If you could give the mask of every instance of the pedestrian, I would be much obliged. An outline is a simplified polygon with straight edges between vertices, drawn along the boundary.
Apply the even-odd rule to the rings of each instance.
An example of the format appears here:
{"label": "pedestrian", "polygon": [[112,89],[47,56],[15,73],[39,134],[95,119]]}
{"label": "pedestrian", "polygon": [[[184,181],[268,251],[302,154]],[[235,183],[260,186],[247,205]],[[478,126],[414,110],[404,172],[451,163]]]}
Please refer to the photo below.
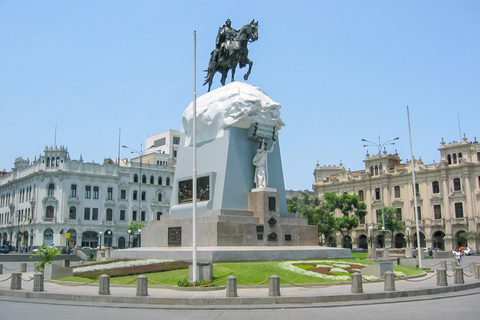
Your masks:
{"label": "pedestrian", "polygon": [[454,252],[454,257],[457,261],[460,266],[461,261],[463,260],[462,255],[462,253],[457,247]]}

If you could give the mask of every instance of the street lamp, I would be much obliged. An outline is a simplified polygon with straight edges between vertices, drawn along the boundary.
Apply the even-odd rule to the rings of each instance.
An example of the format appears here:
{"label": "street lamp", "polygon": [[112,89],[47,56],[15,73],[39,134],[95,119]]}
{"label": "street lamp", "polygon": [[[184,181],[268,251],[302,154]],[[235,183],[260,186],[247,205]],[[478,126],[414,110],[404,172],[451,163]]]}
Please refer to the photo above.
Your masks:
{"label": "street lamp", "polygon": [[372,225],[369,227],[370,231],[371,248],[373,249],[373,225]]}
{"label": "street lamp", "polygon": [[99,249],[103,248],[102,247],[101,244],[102,231],[100,231],[99,234]]}
{"label": "street lamp", "polygon": [[[382,165],[381,160],[381,156],[382,148],[383,148],[387,145],[395,145],[395,142],[392,142],[400,139],[397,137],[386,142],[382,144],[381,143],[380,136],[378,144],[374,142],[365,139],[361,139],[361,141],[370,143],[368,144],[364,144],[363,147],[371,146],[375,146],[378,150],[378,156],[380,163],[380,174],[381,172]],[[382,219],[383,225],[382,229],[383,233],[383,248],[385,248],[385,232],[384,234],[385,228],[385,219],[384,204],[383,191],[383,187],[380,188],[381,193],[382,209]]]}
{"label": "street lamp", "polygon": [[129,236],[128,244],[128,248],[131,248],[131,242],[130,238],[131,234],[131,230],[128,230],[128,238]]}
{"label": "street lamp", "polygon": [[142,144],[141,145],[140,151],[134,149],[124,145],[121,147],[131,150],[131,153],[137,153],[139,156],[140,160],[140,164],[139,173],[140,171],[139,178],[139,186],[138,203],[137,222],[137,227],[140,228],[140,224],[141,206],[141,201],[142,193],[141,189],[142,185],[142,161],[143,157]]}
{"label": "street lamp", "polygon": [[108,243],[109,244],[105,243],[107,245],[105,246],[110,248],[112,247],[112,243],[111,232],[110,230],[105,233],[108,235]]}
{"label": "street lamp", "polygon": [[141,230],[139,226],[138,233],[138,247],[141,247]]}
{"label": "street lamp", "polygon": [[408,227],[406,228],[407,232],[407,246],[410,247],[410,228]]}

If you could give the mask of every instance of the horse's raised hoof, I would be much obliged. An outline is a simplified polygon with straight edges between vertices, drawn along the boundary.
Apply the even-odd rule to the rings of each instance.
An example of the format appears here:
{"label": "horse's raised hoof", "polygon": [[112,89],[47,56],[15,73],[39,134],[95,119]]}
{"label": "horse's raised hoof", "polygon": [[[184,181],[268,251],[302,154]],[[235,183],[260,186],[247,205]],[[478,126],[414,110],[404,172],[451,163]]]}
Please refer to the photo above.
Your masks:
{"label": "horse's raised hoof", "polygon": [[249,75],[247,74],[244,75],[244,80],[248,80]]}

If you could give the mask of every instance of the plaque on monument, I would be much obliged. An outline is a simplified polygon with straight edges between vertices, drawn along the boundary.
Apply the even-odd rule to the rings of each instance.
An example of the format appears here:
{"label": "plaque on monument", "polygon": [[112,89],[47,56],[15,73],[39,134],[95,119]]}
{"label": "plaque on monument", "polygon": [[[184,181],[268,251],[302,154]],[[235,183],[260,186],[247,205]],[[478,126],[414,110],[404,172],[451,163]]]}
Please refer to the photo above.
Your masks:
{"label": "plaque on monument", "polygon": [[171,227],[169,228],[168,229],[168,245],[171,246],[180,246],[181,244],[181,227]]}
{"label": "plaque on monument", "polygon": [[[193,179],[188,179],[184,180],[178,182],[178,204],[193,203]],[[210,198],[210,189],[209,176],[204,176],[206,177],[201,177],[197,178],[197,201],[208,201]]]}
{"label": "plaque on monument", "polygon": [[253,127],[253,138],[254,138],[258,140],[267,139],[271,139],[275,140],[275,127],[273,124],[269,124],[262,122],[256,122],[252,125]]}

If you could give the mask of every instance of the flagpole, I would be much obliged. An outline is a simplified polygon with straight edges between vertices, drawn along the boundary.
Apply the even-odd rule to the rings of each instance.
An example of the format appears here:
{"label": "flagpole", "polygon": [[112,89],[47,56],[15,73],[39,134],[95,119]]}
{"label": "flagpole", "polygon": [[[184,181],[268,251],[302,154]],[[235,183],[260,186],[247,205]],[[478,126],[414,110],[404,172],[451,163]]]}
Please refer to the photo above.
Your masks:
{"label": "flagpole", "polygon": [[413,181],[414,199],[414,212],[416,225],[417,243],[417,253],[419,261],[419,267],[421,270],[422,266],[422,259],[423,251],[421,245],[420,233],[419,224],[418,213],[417,194],[416,185],[415,164],[415,160],[413,151],[412,136],[411,132],[410,117],[409,108],[407,105],[408,124],[409,128],[410,142],[411,155],[412,177]]}
{"label": "flagpole", "polygon": [[192,207],[192,214],[193,218],[192,225],[192,236],[193,258],[193,269],[192,278],[193,282],[197,282],[197,184],[196,151],[196,31],[194,31],[194,68],[193,72],[194,76],[193,91],[193,163],[192,186],[192,198],[193,202]]}

